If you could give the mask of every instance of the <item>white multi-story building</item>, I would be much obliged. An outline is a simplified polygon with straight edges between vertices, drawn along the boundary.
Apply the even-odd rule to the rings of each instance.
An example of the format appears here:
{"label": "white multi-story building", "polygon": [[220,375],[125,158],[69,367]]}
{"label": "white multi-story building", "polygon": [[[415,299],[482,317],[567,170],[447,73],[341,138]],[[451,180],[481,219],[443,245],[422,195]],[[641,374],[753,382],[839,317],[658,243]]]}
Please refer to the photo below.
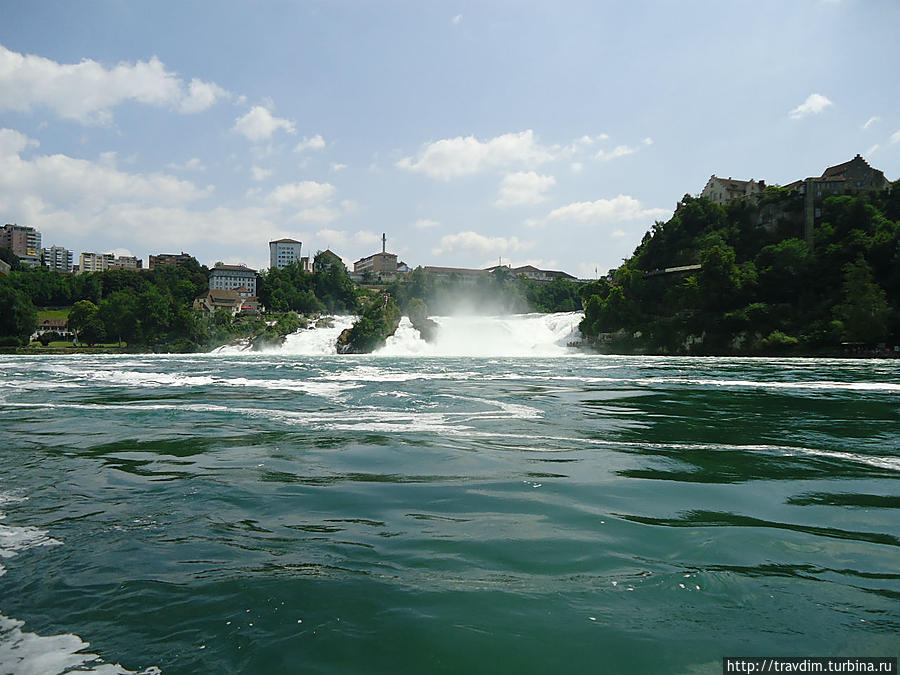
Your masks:
{"label": "white multi-story building", "polygon": [[209,282],[209,288],[221,290],[235,290],[241,287],[245,287],[252,297],[257,295],[257,271],[242,265],[232,265],[218,264],[210,271]]}
{"label": "white multi-story building", "polygon": [[49,269],[68,274],[72,273],[73,269],[73,252],[60,246],[51,246],[53,247],[41,249],[41,264]]}
{"label": "white multi-story building", "polygon": [[110,263],[115,261],[115,256],[111,253],[101,254],[90,252],[82,252],[79,257],[79,274],[94,272],[104,271],[109,269]]}
{"label": "white multi-story building", "polygon": [[285,238],[269,242],[270,252],[270,269],[281,269],[293,263],[301,261],[301,242],[291,239]]}
{"label": "white multi-story building", "polygon": [[142,259],[132,256],[121,256],[117,257],[111,253],[101,254],[90,252],[82,252],[79,258],[79,274],[119,269],[134,270],[143,269]]}

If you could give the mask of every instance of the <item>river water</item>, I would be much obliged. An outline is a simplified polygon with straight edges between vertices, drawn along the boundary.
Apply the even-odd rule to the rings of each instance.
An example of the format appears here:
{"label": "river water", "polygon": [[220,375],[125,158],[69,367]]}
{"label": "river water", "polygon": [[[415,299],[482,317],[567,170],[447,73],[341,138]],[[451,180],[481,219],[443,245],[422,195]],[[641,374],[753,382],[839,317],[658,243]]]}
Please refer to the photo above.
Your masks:
{"label": "river water", "polygon": [[289,673],[563,672],[606,673],[717,673],[724,655],[896,656],[900,645],[900,380],[896,361],[587,356],[566,349],[577,314],[483,319],[440,319],[442,339],[426,346],[406,322],[379,355],[334,356],[333,339],[348,320],[340,317],[332,328],[292,335],[280,351],[250,354],[231,347],[209,355],[1,357],[0,367],[0,672]]}

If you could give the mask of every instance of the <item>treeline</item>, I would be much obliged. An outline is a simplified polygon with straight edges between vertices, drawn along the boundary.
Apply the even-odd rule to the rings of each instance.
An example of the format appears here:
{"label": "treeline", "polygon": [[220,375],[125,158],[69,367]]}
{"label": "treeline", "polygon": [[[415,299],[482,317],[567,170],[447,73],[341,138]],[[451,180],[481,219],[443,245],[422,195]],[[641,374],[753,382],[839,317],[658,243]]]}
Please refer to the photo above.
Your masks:
{"label": "treeline", "polygon": [[408,313],[409,303],[415,299],[424,301],[432,315],[442,315],[464,312],[483,314],[502,314],[532,312],[558,312],[579,310],[583,307],[579,291],[581,284],[561,278],[548,282],[540,282],[513,275],[508,269],[498,268],[488,274],[472,279],[455,275],[445,278],[425,273],[422,268],[416,268],[405,277],[397,280],[387,286],[386,290],[397,303],[404,313]]}
{"label": "treeline", "polygon": [[75,275],[64,274],[41,267],[22,267],[12,252],[2,249],[0,258],[10,262],[13,271],[0,281],[0,346],[24,346],[37,326],[37,308],[69,308],[69,328],[77,332],[79,340],[83,344],[124,343],[130,348],[188,352],[202,350],[240,338],[279,340],[299,321],[291,312],[309,315],[321,313],[357,313],[360,307],[358,292],[339,258],[328,252],[321,252],[315,257],[315,274],[302,273],[298,264],[263,272],[257,284],[260,301],[277,324],[267,326],[261,319],[249,317],[232,318],[230,311],[218,310],[209,316],[192,309],[193,301],[209,289],[209,269],[192,259],[175,266],[165,266],[146,271],[116,270]]}
{"label": "treeline", "polygon": [[[900,182],[879,193],[827,197],[821,205],[821,222],[815,227],[812,250],[802,236],[802,198],[780,188],[770,188],[759,202],[736,201],[723,207],[701,198],[684,197],[672,219],[654,224],[630,259],[612,273],[612,279],[592,283],[581,289],[586,308],[580,331],[597,344],[618,351],[713,354],[836,353],[844,342],[856,345],[900,344]],[[663,273],[666,268],[699,264],[701,269],[678,273]],[[775,215],[761,220],[760,213]]]}
{"label": "treeline", "polygon": [[279,312],[294,311],[304,314],[313,314],[322,312],[355,314],[359,311],[360,305],[356,287],[351,280],[341,259],[327,251],[320,251],[314,258],[314,273],[310,274],[302,271],[299,264],[295,263],[281,269],[274,268],[263,272],[260,277],[258,292],[261,304],[271,311]]}
{"label": "treeline", "polygon": [[134,347],[144,347],[180,351],[194,351],[207,343],[206,325],[191,308],[194,299],[208,289],[208,270],[192,259],[174,267],[166,266],[147,271],[115,270],[78,275],[64,274],[41,267],[19,267],[0,280],[0,344],[7,346],[26,344],[37,323],[37,307],[72,307],[69,316],[70,328],[78,331],[80,340],[88,344],[107,342],[125,342]]}

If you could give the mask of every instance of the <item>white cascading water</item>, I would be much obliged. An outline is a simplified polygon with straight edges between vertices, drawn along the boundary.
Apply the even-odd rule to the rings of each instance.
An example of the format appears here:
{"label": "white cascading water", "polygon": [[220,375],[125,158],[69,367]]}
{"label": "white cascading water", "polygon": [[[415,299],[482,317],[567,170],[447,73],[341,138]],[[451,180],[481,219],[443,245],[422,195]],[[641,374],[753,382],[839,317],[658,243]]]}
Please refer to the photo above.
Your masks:
{"label": "white cascading water", "polygon": [[431,317],[438,325],[435,342],[430,343],[423,341],[407,317],[403,318],[397,331],[376,354],[395,356],[461,356],[484,357],[554,356],[573,353],[567,344],[580,339],[577,327],[584,314],[580,312],[494,316],[465,316]]}
{"label": "white cascading water", "polygon": [[[438,325],[435,342],[424,342],[407,317],[403,317],[395,335],[388,338],[386,345],[374,354],[385,356],[485,357],[560,356],[575,353],[567,344],[581,339],[577,325],[584,316],[581,312],[492,316],[459,316],[431,317]],[[356,317],[350,316],[334,316],[332,327],[305,329],[289,335],[281,347],[263,350],[263,353],[285,355],[323,355],[336,354],[335,342],[344,329],[351,327]],[[215,353],[225,354],[253,353],[245,346],[220,347]]]}

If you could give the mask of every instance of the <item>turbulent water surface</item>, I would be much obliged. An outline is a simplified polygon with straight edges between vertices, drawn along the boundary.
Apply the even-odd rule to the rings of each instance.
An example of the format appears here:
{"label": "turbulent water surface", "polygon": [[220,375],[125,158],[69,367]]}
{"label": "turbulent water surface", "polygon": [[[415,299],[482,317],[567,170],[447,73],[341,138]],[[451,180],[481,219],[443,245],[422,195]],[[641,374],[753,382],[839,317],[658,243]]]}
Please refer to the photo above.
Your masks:
{"label": "turbulent water surface", "polygon": [[442,339],[426,346],[406,322],[379,354],[355,357],[331,355],[333,340],[347,320],[290,337],[281,351],[250,354],[232,348],[201,356],[0,357],[0,632],[0,672],[118,672],[721,672],[722,655],[897,655],[900,630],[900,421],[898,364],[887,361],[643,358],[577,355],[564,347],[578,315],[440,320]]}

